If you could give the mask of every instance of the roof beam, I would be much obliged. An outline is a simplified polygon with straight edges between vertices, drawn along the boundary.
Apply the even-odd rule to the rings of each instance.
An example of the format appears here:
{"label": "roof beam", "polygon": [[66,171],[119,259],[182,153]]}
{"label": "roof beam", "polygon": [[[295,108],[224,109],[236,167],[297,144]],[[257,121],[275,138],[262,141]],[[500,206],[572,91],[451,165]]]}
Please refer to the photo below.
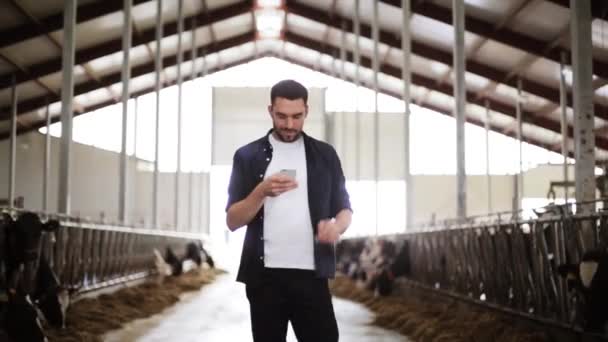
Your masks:
{"label": "roof beam", "polygon": [[[250,42],[254,39],[254,32],[250,31],[243,34],[205,46],[197,48],[197,55],[202,56],[204,50],[207,54],[217,52],[244,44]],[[119,71],[114,73],[100,78],[99,81],[89,81],[76,85],[74,91],[74,96],[81,95],[97,89],[101,86],[104,87],[113,85],[121,82],[121,72]],[[18,115],[24,114],[45,106],[46,102],[46,96],[41,96],[19,102],[18,107]],[[133,67],[131,73],[131,77],[134,78],[155,72],[155,68],[154,61],[145,64]],[[178,56],[174,54],[163,59],[162,65],[166,68],[176,65]],[[7,120],[10,107],[9,106],[0,109],[0,120]],[[56,95],[53,95],[48,98],[49,103],[59,101],[60,97]],[[189,56],[191,49],[183,52]],[[185,57],[184,62],[190,61],[190,57]]]}
{"label": "roof beam", "polygon": [[[185,31],[189,31],[201,27],[210,25],[251,11],[252,4],[252,0],[246,0],[241,2],[220,8],[208,13],[200,13],[185,19]],[[98,58],[122,51],[122,42],[121,37],[117,39],[84,49],[76,52],[75,59],[75,64],[83,64]],[[28,72],[17,72],[17,84],[40,78],[61,71],[61,57],[56,58],[27,67]],[[133,37],[133,47],[153,42],[155,39],[155,28],[150,28]],[[168,23],[163,26],[163,37],[168,37],[177,34],[177,22]],[[10,87],[11,85],[11,74],[0,75],[0,89]],[[192,17],[196,17],[196,27],[193,27]]]}
{"label": "roof beam", "polygon": [[[607,15],[608,7],[608,3],[604,0],[590,0],[592,1],[591,5],[592,17],[598,19],[606,19]],[[546,0],[555,4],[570,9],[570,0]]]}
{"label": "roof beam", "polygon": [[[284,39],[289,42],[329,56],[336,53],[337,48],[333,47],[323,47],[320,42],[301,36],[291,32],[286,32]],[[490,106],[490,109],[514,118],[516,117],[516,110],[512,105],[491,99],[480,99],[471,91],[466,91],[467,103],[475,104],[484,107],[487,100]],[[438,84],[436,80],[420,74],[412,72],[412,83],[438,92],[452,97],[454,93],[453,88],[451,84]],[[522,115],[525,123],[537,126],[561,134],[561,129],[560,122],[555,121],[545,117],[539,117],[528,111],[523,111]],[[380,69],[382,73],[401,79],[401,68],[389,65],[383,65]],[[608,150],[608,138],[596,137],[596,146],[604,150]],[[361,65],[367,68],[371,68],[371,58],[361,56]],[[353,63],[353,55],[351,51],[348,51],[346,60]],[[569,125],[568,130],[569,137],[573,137],[573,128]]]}
{"label": "roof beam", "polygon": [[[231,67],[247,63],[258,58],[254,56],[249,56],[221,66],[217,66],[213,68],[209,69],[209,74]],[[74,117],[94,111],[114,104],[116,103],[112,100],[108,100],[91,106],[84,107],[84,112],[74,112]],[[43,120],[25,128],[18,129],[17,134],[19,135],[28,133],[46,126],[46,120]],[[154,92],[156,88],[154,86],[143,89],[136,92],[132,92],[129,97],[131,99]],[[164,83],[160,88],[163,89],[177,84],[177,80],[172,80]],[[0,136],[0,141],[9,138],[9,133],[2,133]],[[51,123],[56,123],[61,121],[60,116],[56,116],[51,119]],[[192,79],[192,75],[184,76],[183,81],[188,81]],[[265,57],[264,53],[261,57]]]}
{"label": "roof beam", "polygon": [[[324,24],[337,30],[341,30],[340,22],[346,18],[335,15],[333,17],[322,11],[303,5],[292,0],[286,0],[286,6],[289,13],[314,21]],[[467,62],[467,71],[486,78],[492,81],[510,86],[516,88],[517,79],[510,76],[508,71],[502,71],[491,67],[482,63],[469,59]],[[421,57],[432,60],[451,66],[453,58],[451,52],[446,52],[428,45],[418,42],[412,41],[412,53]],[[524,91],[555,103],[560,103],[560,98],[559,89],[548,86],[528,78],[522,78],[524,86]],[[401,42],[397,35],[386,31],[380,31],[380,42],[392,48],[401,50]],[[597,117],[604,119],[608,119],[608,106],[600,104],[596,104],[595,112]],[[361,24],[361,36],[371,39],[371,27],[365,24]],[[346,20],[346,31],[353,33],[353,25],[350,20]]]}
{"label": "roof beam", "polygon": [[[567,52],[570,57],[570,50],[557,46],[547,48],[547,42],[542,41],[537,39],[503,27],[494,31],[494,24],[471,16],[467,15],[465,21],[466,31],[482,36],[524,51],[528,53],[552,60],[560,64],[560,54],[563,50]],[[412,11],[417,14],[424,16],[451,26],[452,24],[452,14],[450,9],[428,1],[412,3]],[[601,61],[598,59],[593,59],[593,71],[595,75],[604,78],[608,78],[608,63]],[[379,0],[382,2],[389,5],[400,8],[401,4],[401,0]]]}
{"label": "roof beam", "polygon": [[[539,140],[529,137],[523,137],[523,141],[528,143],[557,153],[561,153],[561,148],[556,148],[553,144],[545,143]],[[450,117],[453,117],[451,110],[430,104],[424,104],[423,107],[428,109]],[[317,68],[313,65],[285,56],[281,58],[291,63],[313,70],[317,70]],[[515,133],[511,132],[507,134],[502,133],[503,127],[491,124],[490,129],[496,132],[510,137],[515,139]],[[485,122],[469,117],[465,117],[467,122],[485,129]],[[403,95],[380,87],[379,92],[400,99]],[[354,82],[354,79],[347,77],[344,81]],[[366,84],[362,80],[362,85],[371,88],[371,84]],[[329,70],[321,70],[322,72],[329,73]]]}
{"label": "roof beam", "polygon": [[[48,34],[63,29],[63,12],[36,20],[40,25],[32,25],[29,23],[0,32],[0,49],[20,42],[29,39]],[[77,16],[76,20],[77,24],[91,20],[116,12],[122,11],[123,7],[123,0],[106,0],[89,3],[77,7]],[[152,0],[133,0],[133,6],[150,1]]]}

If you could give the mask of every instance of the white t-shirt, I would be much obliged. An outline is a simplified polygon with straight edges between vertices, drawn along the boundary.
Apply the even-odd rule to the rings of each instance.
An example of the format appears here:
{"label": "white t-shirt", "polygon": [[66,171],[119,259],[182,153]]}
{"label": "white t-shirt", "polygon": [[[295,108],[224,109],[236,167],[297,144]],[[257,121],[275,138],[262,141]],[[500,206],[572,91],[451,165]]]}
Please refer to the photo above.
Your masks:
{"label": "white t-shirt", "polygon": [[270,133],[269,140],[273,148],[273,155],[266,172],[265,179],[284,169],[296,169],[297,188],[284,193],[276,197],[266,197],[264,204],[264,262],[266,267],[273,268],[288,268],[314,270],[313,229],[310,214],[308,200],[307,171],[304,142],[302,137],[291,143],[280,142]]}

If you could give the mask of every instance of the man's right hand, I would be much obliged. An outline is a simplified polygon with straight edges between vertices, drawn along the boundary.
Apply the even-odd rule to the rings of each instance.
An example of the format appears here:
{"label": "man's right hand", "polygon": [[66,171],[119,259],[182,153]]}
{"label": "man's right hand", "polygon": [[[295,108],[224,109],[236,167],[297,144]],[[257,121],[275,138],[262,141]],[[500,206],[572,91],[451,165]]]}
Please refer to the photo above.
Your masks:
{"label": "man's right hand", "polygon": [[285,192],[295,189],[298,185],[295,179],[282,173],[276,173],[271,176],[265,180],[260,184],[264,196],[275,197],[280,195]]}

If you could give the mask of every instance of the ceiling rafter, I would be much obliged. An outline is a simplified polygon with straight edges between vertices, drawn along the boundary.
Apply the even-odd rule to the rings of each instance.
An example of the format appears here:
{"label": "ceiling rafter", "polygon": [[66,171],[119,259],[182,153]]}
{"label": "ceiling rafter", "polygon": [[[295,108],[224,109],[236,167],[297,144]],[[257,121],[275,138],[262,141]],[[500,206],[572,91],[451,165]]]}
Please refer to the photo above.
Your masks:
{"label": "ceiling rafter", "polygon": [[[252,0],[246,0],[241,2],[214,10],[207,14],[201,13],[195,15],[197,24],[196,28],[207,26],[239,15],[247,13],[251,10]],[[77,51],[75,55],[75,64],[82,64],[109,55],[122,51],[122,37]],[[22,83],[49,75],[61,71],[61,57],[57,57],[28,67],[28,72],[21,71],[16,74],[18,83]],[[154,27],[133,35],[132,47],[155,42],[155,28]],[[163,24],[163,38],[177,34],[177,21]],[[11,83],[12,72],[0,76],[0,89],[9,87]],[[192,16],[185,19],[185,31],[189,31],[195,29],[192,25]]]}
{"label": "ceiling rafter", "polygon": [[[494,24],[468,15],[465,17],[465,30],[469,32],[501,43],[521,50],[530,54],[536,55],[553,61],[559,63],[561,59],[561,52],[566,51],[570,57],[570,50],[557,45],[546,51],[547,42],[540,40],[504,27],[497,30],[493,30]],[[412,4],[412,11],[415,13],[443,23],[452,26],[452,14],[450,9],[428,1]],[[593,65],[594,74],[603,78],[608,78],[608,62],[593,58]],[[401,9],[401,0],[380,0],[381,2]]]}
{"label": "ceiling rafter", "polygon": [[[337,30],[341,30],[339,22],[343,18],[335,16],[331,17],[325,12],[303,5],[292,0],[285,0],[289,13],[317,22],[330,26]],[[483,77],[500,84],[504,84],[512,88],[516,88],[517,79],[509,77],[509,71],[502,71],[473,60],[467,60],[467,71]],[[452,53],[443,51],[416,41],[412,41],[412,53],[421,57],[439,62],[446,65],[450,66],[453,60]],[[522,81],[524,85],[524,91],[552,102],[559,103],[560,99],[559,89],[551,87],[536,81],[529,78],[522,77]],[[401,42],[397,35],[383,30],[380,31],[380,42],[393,48],[401,50]],[[596,115],[603,119],[608,119],[608,106],[596,103],[595,108]],[[366,38],[371,39],[371,27],[365,24],[361,24],[361,36]],[[347,20],[347,31],[353,33],[353,23]]]}
{"label": "ceiling rafter", "polygon": [[[285,37],[286,41],[309,49],[323,54],[330,55],[334,54],[337,49],[336,47],[322,47],[320,42],[301,36],[292,32],[286,32]],[[475,104],[484,107],[487,100],[491,110],[495,111],[514,118],[516,117],[516,109],[511,105],[492,99],[477,99],[475,93],[471,91],[467,91],[467,103]],[[413,72],[412,75],[412,83],[444,94],[451,97],[453,96],[453,89],[452,85],[446,84],[439,84],[433,79],[423,75]],[[535,117],[530,111],[523,111],[523,115],[524,123],[547,129],[557,134],[561,134],[561,129],[560,122],[544,117]],[[401,68],[390,65],[382,65],[380,69],[382,73],[401,79]],[[603,137],[596,137],[596,146],[604,150],[608,150],[608,139]],[[371,58],[361,56],[361,65],[367,68],[371,68]],[[347,51],[347,61],[353,63],[353,55],[351,51]],[[571,125],[568,128],[568,136],[573,138],[573,129]]]}
{"label": "ceiling rafter", "polygon": [[[36,20],[41,24],[33,26],[29,23],[0,32],[0,49],[29,39],[48,34],[55,31],[62,30],[63,26],[63,12],[42,18]],[[116,12],[122,11],[124,2],[121,0],[105,0],[77,6],[76,24],[88,21]],[[152,1],[150,0],[133,0],[133,6]]]}
{"label": "ceiling rafter", "polygon": [[[208,45],[207,46],[197,47],[197,55],[203,55],[203,50],[210,54],[241,45],[252,41],[254,37],[254,32],[250,31],[245,33],[217,42],[212,46]],[[121,82],[121,72],[119,71],[100,78],[100,82],[88,81],[74,86],[74,96],[82,95],[99,88],[99,83],[103,86],[110,86]],[[46,96],[40,96],[19,102],[18,107],[18,115],[30,112],[39,108],[43,107],[46,102]],[[153,61],[148,63],[136,66],[131,69],[131,77],[134,78],[155,72],[155,66]],[[163,57],[163,67],[166,68],[176,65],[177,61],[177,54]],[[0,120],[6,120],[10,111],[10,106],[0,108]],[[191,49],[184,50],[184,62],[190,61],[190,53]],[[49,97],[48,101],[51,103],[61,100],[59,96],[54,95]]]}

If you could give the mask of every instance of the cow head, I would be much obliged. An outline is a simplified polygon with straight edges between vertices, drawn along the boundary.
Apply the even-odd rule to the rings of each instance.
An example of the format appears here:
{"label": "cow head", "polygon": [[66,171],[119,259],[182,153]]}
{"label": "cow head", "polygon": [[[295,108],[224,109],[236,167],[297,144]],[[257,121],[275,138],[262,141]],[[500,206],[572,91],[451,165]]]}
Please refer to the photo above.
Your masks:
{"label": "cow head", "polygon": [[36,280],[36,289],[33,296],[35,303],[40,310],[45,320],[52,326],[58,328],[65,328],[66,312],[69,305],[71,296],[77,289],[73,288],[69,289],[61,285],[45,256],[41,254]]}
{"label": "cow head", "polygon": [[574,311],[571,313],[573,321],[582,321],[585,329],[598,332],[606,331],[606,326],[608,322],[608,311],[605,310],[608,305],[608,263],[608,253],[604,250],[592,250],[584,253],[579,263],[572,263],[559,265],[557,269],[558,274],[567,280],[570,300],[573,302],[573,307]]}
{"label": "cow head", "polygon": [[45,336],[35,308],[28,295],[10,294],[8,303],[6,309],[6,314],[4,322],[8,336],[15,341],[47,342],[47,340]]}
{"label": "cow head", "polygon": [[172,275],[176,276],[182,274],[182,264],[181,260],[180,260],[169,246],[166,249],[165,258],[165,262],[172,267]]}

